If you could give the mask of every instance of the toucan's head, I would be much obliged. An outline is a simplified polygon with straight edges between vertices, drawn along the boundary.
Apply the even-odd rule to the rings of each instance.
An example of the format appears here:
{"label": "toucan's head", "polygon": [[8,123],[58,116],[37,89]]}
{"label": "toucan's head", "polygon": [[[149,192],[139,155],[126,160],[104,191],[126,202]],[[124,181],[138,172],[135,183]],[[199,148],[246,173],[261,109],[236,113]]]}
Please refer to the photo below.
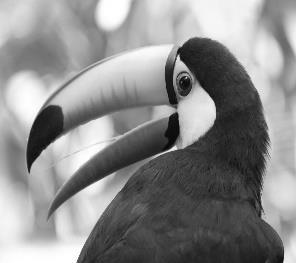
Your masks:
{"label": "toucan's head", "polygon": [[[245,70],[236,59],[221,43],[205,38],[192,38],[179,47],[170,45],[166,45],[143,48],[117,55],[99,62],[87,68],[69,81],[59,89],[45,102],[33,124],[28,141],[27,154],[27,160],[29,171],[34,161],[49,144],[70,130],[84,123],[112,112],[125,108],[149,105],[171,105],[177,112],[168,117],[145,124],[129,132],[89,160],[86,164],[81,167],[59,191],[50,208],[49,215],[67,199],[85,187],[111,173],[130,164],[166,150],[176,144],[180,148],[184,148],[197,142],[201,136],[208,134],[216,125],[220,133],[227,133],[236,121],[244,123],[243,129],[255,133],[252,129],[256,126],[266,129],[258,94]],[[223,129],[223,121],[228,128]],[[250,116],[247,120],[244,116]]]}

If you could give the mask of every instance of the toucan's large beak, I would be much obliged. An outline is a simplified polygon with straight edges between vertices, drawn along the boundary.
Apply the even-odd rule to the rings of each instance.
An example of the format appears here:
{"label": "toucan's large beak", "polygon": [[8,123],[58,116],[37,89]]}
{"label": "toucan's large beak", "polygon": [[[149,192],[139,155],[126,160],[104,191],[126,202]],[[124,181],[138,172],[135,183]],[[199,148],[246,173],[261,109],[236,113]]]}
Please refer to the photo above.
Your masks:
{"label": "toucan's large beak", "polygon": [[[173,85],[173,76],[174,66],[178,52],[178,48],[171,45],[164,45],[160,46],[148,47],[124,53],[101,61],[87,68],[74,77],[54,93],[45,103],[38,114],[33,124],[29,137],[27,149],[27,163],[29,171],[33,163],[43,150],[53,141],[70,130],[82,124],[106,114],[126,108],[149,105],[173,105],[177,103]],[[121,164],[107,169],[106,175],[133,162],[138,161],[138,159],[134,161],[130,160]],[[111,150],[113,146],[109,150],[105,150],[109,155],[109,163],[112,158],[116,159],[117,149]],[[129,142],[133,140],[139,145],[141,145],[141,136],[135,136],[131,132]],[[142,158],[150,156],[157,153],[156,146],[150,154],[146,151]],[[166,128],[156,129],[163,136],[167,129],[167,125]],[[131,146],[126,155],[134,151]],[[155,139],[155,135],[150,138]],[[142,145],[143,148],[148,145]]]}

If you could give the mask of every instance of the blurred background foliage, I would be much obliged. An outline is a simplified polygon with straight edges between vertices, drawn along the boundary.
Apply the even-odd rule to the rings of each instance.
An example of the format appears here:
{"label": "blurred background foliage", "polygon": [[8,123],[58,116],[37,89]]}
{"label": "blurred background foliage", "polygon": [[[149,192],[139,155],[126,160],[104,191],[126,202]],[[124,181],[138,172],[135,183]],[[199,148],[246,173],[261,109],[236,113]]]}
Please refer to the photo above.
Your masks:
{"label": "blurred background foliage", "polygon": [[269,125],[272,143],[263,196],[265,212],[264,217],[280,234],[285,244],[285,263],[296,262],[296,187],[295,164],[295,128],[296,62],[295,58],[296,44],[296,0],[224,0],[53,0],[49,1],[33,0],[0,0],[0,7],[0,205],[2,213],[0,221],[0,262],[74,262],[89,232],[106,206],[139,164],[124,169],[81,192],[58,210],[54,217],[46,221],[47,208],[56,191],[67,178],[86,160],[106,144],[99,142],[123,133],[145,121],[158,117],[169,111],[166,107],[143,108],[130,110],[108,116],[92,122],[59,139],[57,143],[49,147],[33,167],[32,174],[28,175],[25,163],[25,151],[29,130],[35,116],[47,96],[68,78],[86,66],[107,56],[129,49],[147,45],[167,43],[181,43],[193,36],[206,36],[219,40],[231,49],[248,70],[262,98]]}

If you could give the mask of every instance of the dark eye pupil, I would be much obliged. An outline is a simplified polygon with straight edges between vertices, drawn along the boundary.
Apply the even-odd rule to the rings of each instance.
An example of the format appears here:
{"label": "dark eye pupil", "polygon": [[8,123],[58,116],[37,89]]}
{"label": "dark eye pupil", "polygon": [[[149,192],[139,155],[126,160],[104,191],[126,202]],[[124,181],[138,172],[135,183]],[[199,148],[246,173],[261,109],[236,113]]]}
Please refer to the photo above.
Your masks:
{"label": "dark eye pupil", "polygon": [[191,84],[191,80],[190,77],[186,76],[184,76],[180,78],[179,82],[179,86],[182,90],[186,90],[186,89],[190,88]]}
{"label": "dark eye pupil", "polygon": [[177,87],[177,91],[179,95],[183,97],[188,95],[190,92],[192,88],[192,84],[193,85],[191,76],[186,72],[181,72],[177,77],[176,81]]}

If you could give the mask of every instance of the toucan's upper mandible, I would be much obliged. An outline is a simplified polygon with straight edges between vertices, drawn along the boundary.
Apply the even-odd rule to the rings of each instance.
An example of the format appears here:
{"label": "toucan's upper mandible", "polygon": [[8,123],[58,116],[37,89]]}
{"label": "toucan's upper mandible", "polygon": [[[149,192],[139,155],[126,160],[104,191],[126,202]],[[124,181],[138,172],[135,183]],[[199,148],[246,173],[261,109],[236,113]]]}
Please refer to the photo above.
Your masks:
{"label": "toucan's upper mandible", "polygon": [[177,53],[177,48],[170,45],[163,45],[152,47],[142,48],[129,52],[125,52],[119,55],[101,61],[87,68],[75,76],[54,93],[44,104],[35,120],[30,133],[27,150],[27,160],[29,171],[33,162],[46,147],[57,138],[77,126],[93,119],[118,110],[131,107],[150,105],[176,104],[176,98],[171,80]]}

